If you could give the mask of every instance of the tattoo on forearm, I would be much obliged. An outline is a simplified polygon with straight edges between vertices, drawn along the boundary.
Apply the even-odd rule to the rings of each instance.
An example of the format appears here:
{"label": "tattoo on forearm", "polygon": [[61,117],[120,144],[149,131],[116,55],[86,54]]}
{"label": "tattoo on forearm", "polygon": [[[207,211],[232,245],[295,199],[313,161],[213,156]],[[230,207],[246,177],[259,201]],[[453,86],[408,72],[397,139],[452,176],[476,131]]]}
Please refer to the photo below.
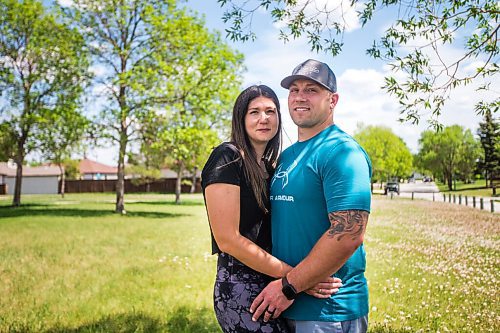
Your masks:
{"label": "tattoo on forearm", "polygon": [[341,211],[329,213],[329,218],[331,225],[328,231],[328,238],[334,238],[336,237],[339,242],[344,236],[349,235],[354,239],[361,234],[366,226],[368,219],[369,212],[361,210],[349,210],[347,211]]}

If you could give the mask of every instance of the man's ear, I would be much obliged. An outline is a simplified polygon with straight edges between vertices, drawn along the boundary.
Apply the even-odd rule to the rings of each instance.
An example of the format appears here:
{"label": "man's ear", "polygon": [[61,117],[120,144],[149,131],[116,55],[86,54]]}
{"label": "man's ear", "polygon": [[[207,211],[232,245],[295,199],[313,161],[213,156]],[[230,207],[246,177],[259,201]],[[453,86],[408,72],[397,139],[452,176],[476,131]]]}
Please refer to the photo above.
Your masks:
{"label": "man's ear", "polygon": [[330,102],[332,110],[336,105],[338,103],[339,97],[338,93],[331,93],[330,100],[331,98]]}

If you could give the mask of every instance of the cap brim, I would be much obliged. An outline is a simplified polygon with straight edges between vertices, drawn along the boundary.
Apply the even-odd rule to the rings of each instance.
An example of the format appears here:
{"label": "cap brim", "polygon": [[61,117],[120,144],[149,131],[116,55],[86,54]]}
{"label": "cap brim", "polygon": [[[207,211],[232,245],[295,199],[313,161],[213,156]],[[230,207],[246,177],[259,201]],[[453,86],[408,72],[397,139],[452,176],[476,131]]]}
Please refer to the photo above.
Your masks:
{"label": "cap brim", "polygon": [[290,75],[292,76],[285,77],[281,82],[281,86],[286,89],[289,89],[290,85],[295,81],[299,79],[304,79],[309,80],[315,82],[330,91],[331,91],[329,87],[328,87],[322,83],[310,77],[303,75]]}

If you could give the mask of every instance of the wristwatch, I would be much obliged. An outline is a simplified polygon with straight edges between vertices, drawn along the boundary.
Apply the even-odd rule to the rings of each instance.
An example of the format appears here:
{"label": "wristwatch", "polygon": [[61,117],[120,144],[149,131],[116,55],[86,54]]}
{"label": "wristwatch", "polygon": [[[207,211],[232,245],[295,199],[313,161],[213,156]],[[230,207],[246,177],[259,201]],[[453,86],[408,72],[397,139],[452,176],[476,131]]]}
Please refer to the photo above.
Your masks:
{"label": "wristwatch", "polygon": [[285,275],[282,279],[282,291],[285,296],[288,300],[293,300],[296,298],[298,294],[294,286],[289,283],[286,276]]}

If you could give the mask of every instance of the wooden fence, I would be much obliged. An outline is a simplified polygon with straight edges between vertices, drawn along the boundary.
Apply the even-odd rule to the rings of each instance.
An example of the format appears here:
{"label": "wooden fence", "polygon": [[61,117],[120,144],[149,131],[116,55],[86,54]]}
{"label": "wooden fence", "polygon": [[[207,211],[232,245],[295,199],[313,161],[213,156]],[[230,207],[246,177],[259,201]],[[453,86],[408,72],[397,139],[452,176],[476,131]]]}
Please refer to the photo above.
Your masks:
{"label": "wooden fence", "polygon": [[[84,193],[107,192],[116,192],[116,180],[67,180],[65,183],[65,193]],[[148,184],[143,184],[137,185],[132,183],[131,179],[125,179],[125,193],[150,192],[171,193],[175,193],[175,189],[176,179],[163,179],[152,182]],[[181,193],[189,193],[192,185],[181,185]],[[200,181],[198,178],[195,192],[200,193],[201,191],[201,186]],[[59,193],[61,188],[61,183],[59,183]]]}

